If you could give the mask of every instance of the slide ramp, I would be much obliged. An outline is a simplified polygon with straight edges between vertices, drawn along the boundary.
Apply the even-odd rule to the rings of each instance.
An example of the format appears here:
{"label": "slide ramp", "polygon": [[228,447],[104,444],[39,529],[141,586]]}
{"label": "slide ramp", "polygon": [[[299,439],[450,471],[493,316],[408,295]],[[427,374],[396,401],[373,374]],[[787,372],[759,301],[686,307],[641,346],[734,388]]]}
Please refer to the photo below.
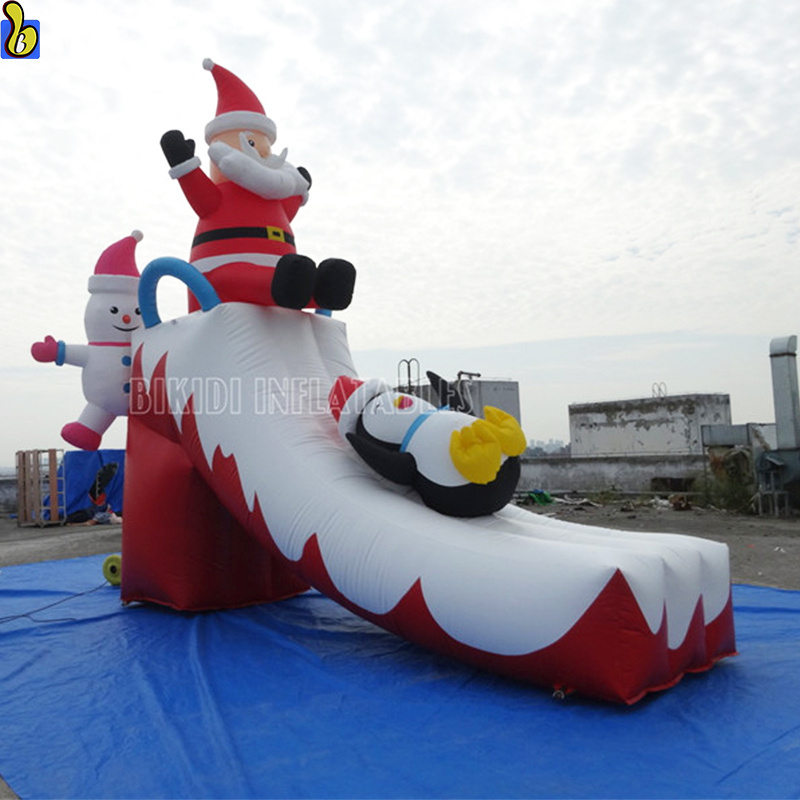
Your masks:
{"label": "slide ramp", "polygon": [[[466,519],[444,516],[426,507],[414,492],[385,481],[368,468],[340,436],[326,402],[336,376],[356,374],[342,321],[306,312],[227,303],[163,323],[156,319],[134,339],[134,388],[129,429],[128,477],[141,475],[145,490],[126,486],[126,519],[123,535],[123,600],[153,600],[182,608],[182,603],[152,594],[146,573],[153,563],[153,520],[142,515],[143,506],[165,509],[166,492],[152,502],[154,474],[175,452],[188,460],[194,475],[187,486],[206,486],[234,520],[229,549],[244,548],[251,565],[266,554],[265,568],[275,571],[273,600],[313,586],[368,620],[424,646],[485,668],[559,690],[630,703],[649,691],[671,686],[687,672],[705,670],[735,649],[727,546],[689,536],[623,532],[559,522],[510,505],[492,516]],[[163,558],[190,562],[198,556],[181,552],[203,537],[226,537],[225,528],[197,533],[204,520],[195,517],[181,534],[181,549]],[[226,588],[225,600],[209,606],[245,604]],[[213,556],[221,571],[237,555]],[[172,537],[171,528],[161,525],[159,541]],[[174,580],[182,584],[193,579],[190,569]]]}

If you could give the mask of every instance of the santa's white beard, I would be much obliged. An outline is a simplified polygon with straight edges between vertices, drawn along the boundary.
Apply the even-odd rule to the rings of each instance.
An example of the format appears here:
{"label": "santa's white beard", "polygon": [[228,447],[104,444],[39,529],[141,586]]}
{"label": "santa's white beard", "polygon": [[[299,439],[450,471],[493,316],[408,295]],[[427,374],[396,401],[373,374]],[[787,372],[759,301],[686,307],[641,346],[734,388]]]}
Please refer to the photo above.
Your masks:
{"label": "santa's white beard", "polygon": [[232,147],[222,142],[214,142],[209,148],[209,157],[225,177],[240,186],[265,199],[282,199],[299,195],[303,197],[303,202],[307,200],[308,183],[294,166],[285,161],[285,151],[279,156],[271,155],[265,158],[260,157],[257,152],[247,145],[244,151]]}

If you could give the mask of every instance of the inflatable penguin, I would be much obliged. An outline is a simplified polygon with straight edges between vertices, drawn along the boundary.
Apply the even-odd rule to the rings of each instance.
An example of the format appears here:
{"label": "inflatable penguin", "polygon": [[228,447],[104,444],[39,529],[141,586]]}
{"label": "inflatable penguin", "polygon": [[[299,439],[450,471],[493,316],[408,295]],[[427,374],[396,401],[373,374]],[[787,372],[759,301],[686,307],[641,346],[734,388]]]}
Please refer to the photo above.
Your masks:
{"label": "inflatable penguin", "polygon": [[127,416],[129,408],[131,364],[131,335],[142,324],[138,304],[139,273],[135,263],[135,246],[143,238],[140,231],[135,232],[109,247],[101,255],[88,284],[90,296],[85,310],[84,321],[88,344],[67,344],[50,336],[32,345],[31,352],[34,359],[40,362],[53,362],[59,366],[66,364],[81,367],[83,392],[87,403],[77,420],[62,427],[61,435],[69,444],[84,450],[97,450],[105,432],[117,416]]}
{"label": "inflatable penguin", "polygon": [[337,421],[340,433],[372,469],[388,480],[413,487],[427,506],[449,516],[472,517],[491,514],[506,505],[512,497],[520,476],[519,456],[527,446],[524,434],[513,416],[489,405],[484,408],[485,420],[446,408],[438,408],[423,399],[391,390],[385,382],[375,379],[364,381],[341,375],[335,382],[329,395],[330,410]]}

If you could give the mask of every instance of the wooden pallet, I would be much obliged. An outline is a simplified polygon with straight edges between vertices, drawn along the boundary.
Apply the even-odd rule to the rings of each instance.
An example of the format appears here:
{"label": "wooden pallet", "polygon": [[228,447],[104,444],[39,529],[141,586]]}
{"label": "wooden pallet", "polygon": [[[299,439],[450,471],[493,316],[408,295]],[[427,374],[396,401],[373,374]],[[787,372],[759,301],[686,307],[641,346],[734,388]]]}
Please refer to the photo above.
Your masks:
{"label": "wooden pallet", "polygon": [[58,449],[17,451],[18,525],[35,525],[42,527],[49,525],[63,525],[66,518],[64,483],[63,474],[59,475],[58,468],[63,456],[63,450]]}

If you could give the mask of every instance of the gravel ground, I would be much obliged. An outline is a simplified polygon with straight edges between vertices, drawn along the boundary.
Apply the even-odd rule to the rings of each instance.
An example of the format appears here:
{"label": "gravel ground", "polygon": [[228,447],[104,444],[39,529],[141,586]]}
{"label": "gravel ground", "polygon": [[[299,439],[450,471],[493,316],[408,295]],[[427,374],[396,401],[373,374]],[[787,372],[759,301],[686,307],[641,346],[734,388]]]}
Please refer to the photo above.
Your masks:
{"label": "gravel ground", "polygon": [[36,526],[18,526],[14,519],[0,518],[0,567],[53,560],[59,560],[106,553],[117,552],[121,549],[121,525],[63,526],[48,526],[40,528]]}

